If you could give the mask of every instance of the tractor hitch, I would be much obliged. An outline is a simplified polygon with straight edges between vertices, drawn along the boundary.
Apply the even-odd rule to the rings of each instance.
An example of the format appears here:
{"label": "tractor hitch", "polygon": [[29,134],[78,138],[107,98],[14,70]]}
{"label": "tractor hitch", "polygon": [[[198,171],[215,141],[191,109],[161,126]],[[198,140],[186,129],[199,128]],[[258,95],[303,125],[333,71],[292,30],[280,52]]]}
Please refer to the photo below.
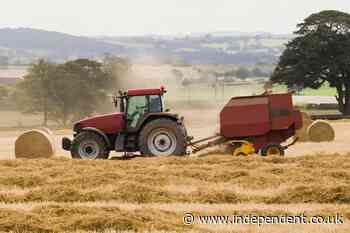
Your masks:
{"label": "tractor hitch", "polygon": [[69,138],[65,137],[62,139],[62,148],[67,151],[70,151],[71,149],[72,142]]}

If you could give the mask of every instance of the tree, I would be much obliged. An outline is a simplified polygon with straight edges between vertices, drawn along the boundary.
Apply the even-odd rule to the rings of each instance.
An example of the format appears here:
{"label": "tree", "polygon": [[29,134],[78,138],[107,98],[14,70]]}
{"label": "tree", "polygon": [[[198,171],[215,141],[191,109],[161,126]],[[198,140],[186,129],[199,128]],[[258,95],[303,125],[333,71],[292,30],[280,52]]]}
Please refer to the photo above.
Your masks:
{"label": "tree", "polygon": [[298,30],[294,33],[298,36],[288,43],[273,74],[270,79],[275,83],[282,83],[288,85],[288,87],[295,85],[317,89],[325,83],[337,89],[337,100],[339,104],[339,111],[346,115],[350,114],[350,14],[337,11],[324,11],[310,15],[301,23],[297,25]]}
{"label": "tree", "polygon": [[102,63],[86,59],[77,59],[79,60],[69,61],[63,64],[55,65],[42,60],[35,64],[29,69],[29,73],[25,76],[23,81],[18,84],[14,94],[14,98],[23,112],[32,113],[43,113],[44,117],[43,125],[46,125],[49,118],[65,126],[71,121],[77,120],[90,115],[97,110],[101,103],[107,99],[108,94],[115,86],[115,77],[105,70]]}
{"label": "tree", "polygon": [[236,72],[236,76],[241,79],[245,79],[251,76],[251,74],[250,70],[249,70],[245,67],[242,66],[238,68]]}
{"label": "tree", "polygon": [[70,121],[74,121],[90,115],[96,111],[99,105],[107,99],[108,94],[115,86],[114,76],[112,76],[103,69],[103,64],[98,62],[86,59],[77,59],[79,60],[69,61],[63,64],[57,66],[55,74],[52,78],[51,87],[50,86],[52,107],[50,114],[51,117],[65,126]]}
{"label": "tree", "polygon": [[252,71],[252,75],[256,77],[266,77],[267,75],[266,73],[262,71],[259,67],[255,67]]}
{"label": "tree", "polygon": [[22,82],[18,84],[15,96],[15,98],[22,112],[36,113],[43,112],[43,125],[46,126],[48,121],[48,116],[50,108],[49,104],[50,92],[50,79],[53,75],[55,71],[55,65],[46,61],[41,59],[30,67],[27,74]]}
{"label": "tree", "polygon": [[3,100],[3,99],[8,97],[9,93],[8,88],[4,87],[6,86],[1,86],[0,84],[0,101]]}

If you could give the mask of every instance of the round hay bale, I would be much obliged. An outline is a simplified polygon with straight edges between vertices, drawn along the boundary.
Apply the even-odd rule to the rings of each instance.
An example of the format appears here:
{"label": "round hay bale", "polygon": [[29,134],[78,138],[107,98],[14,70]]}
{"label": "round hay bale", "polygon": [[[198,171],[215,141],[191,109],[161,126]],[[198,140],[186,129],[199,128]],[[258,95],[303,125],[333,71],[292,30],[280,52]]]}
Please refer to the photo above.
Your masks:
{"label": "round hay bale", "polygon": [[31,130],[24,133],[18,137],[15,143],[15,154],[16,158],[28,158],[32,159],[37,158],[49,158],[55,155],[55,148],[52,136],[42,130]]}
{"label": "round hay bale", "polygon": [[312,124],[312,120],[310,116],[306,113],[305,112],[301,112],[302,118],[302,124],[303,124],[302,128],[296,131],[296,133],[295,137],[298,137],[300,142],[304,142],[309,141],[309,138],[307,132],[308,127]]}
{"label": "round hay bale", "polygon": [[333,141],[335,138],[335,132],[329,122],[322,120],[316,120],[308,127],[307,132],[310,141],[315,142],[322,142]]}

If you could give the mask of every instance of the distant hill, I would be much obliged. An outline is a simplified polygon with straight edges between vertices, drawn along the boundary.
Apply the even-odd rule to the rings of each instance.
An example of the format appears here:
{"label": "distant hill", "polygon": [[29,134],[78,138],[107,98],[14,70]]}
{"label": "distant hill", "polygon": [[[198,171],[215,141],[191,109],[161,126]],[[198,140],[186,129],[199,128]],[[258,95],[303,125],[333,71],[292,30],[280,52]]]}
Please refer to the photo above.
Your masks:
{"label": "distant hill", "polygon": [[98,56],[104,53],[118,53],[123,52],[123,47],[108,43],[92,38],[74,36],[62,33],[26,28],[13,29],[5,28],[0,30],[0,52],[2,49],[2,54],[7,52],[9,56],[28,57],[34,56],[39,57],[46,57],[54,59],[66,59],[72,57],[93,57]]}
{"label": "distant hill", "polygon": [[26,28],[22,28],[14,29],[6,28],[0,30],[0,64],[5,61],[11,64],[21,64],[30,62],[38,58],[47,58],[58,61],[83,57],[92,58],[100,58],[106,53],[129,57],[132,61],[145,63],[150,62],[162,63],[185,64],[255,64],[259,63],[266,64],[272,64],[276,63],[284,48],[284,44],[288,42],[292,37],[291,35],[275,35],[265,32],[258,32],[248,33],[232,31],[228,32],[197,33],[185,35],[163,36],[155,35],[114,37],[106,36],[102,36],[93,38],[87,37],[77,36],[56,32]]}
{"label": "distant hill", "polygon": [[171,61],[181,61],[188,64],[255,64],[259,63],[268,64],[273,64],[277,63],[278,59],[285,47],[285,44],[294,36],[290,35],[274,35],[266,32],[246,33],[236,32],[231,32],[196,33],[187,35],[163,36],[151,35],[145,36],[123,37],[98,37],[100,40],[122,46],[128,49],[128,56],[135,60],[144,61],[142,60]]}

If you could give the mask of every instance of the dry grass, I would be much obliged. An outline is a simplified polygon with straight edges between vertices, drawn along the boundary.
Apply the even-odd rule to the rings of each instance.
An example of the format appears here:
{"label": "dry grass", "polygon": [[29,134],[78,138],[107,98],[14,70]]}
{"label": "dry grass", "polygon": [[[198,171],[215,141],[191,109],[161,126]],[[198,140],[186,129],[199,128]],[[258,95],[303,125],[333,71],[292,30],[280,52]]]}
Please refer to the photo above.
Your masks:
{"label": "dry grass", "polygon": [[[348,142],[350,123],[340,121],[332,124],[336,131],[336,141],[327,143],[299,143],[289,149],[286,158],[269,158],[255,157],[237,158],[227,155],[214,155],[197,158],[139,158],[123,161],[119,160],[101,161],[76,161],[68,159],[16,160],[0,161],[0,218],[0,231],[25,232],[153,232],[243,232],[279,233],[340,232],[347,233],[350,228],[350,189],[350,159]],[[258,214],[263,215],[283,214],[332,215],[340,212],[347,218],[345,224],[339,226],[319,225],[267,225],[260,228],[249,225],[203,225],[197,224],[186,228],[182,223],[182,215],[187,212],[204,215]],[[197,138],[211,135],[216,128],[218,110],[188,112],[187,110],[180,113],[187,118],[189,132]],[[16,138],[21,132],[0,132],[0,159],[10,159],[14,149],[12,145]],[[61,135],[72,134],[66,131],[55,132],[56,143],[60,143]],[[303,156],[309,154],[317,154],[319,151],[329,155]],[[345,154],[338,156],[335,152]]]}
{"label": "dry grass", "polygon": [[242,215],[247,214],[270,215],[296,214],[304,212],[308,215],[331,215],[342,213],[346,218],[350,218],[350,155],[329,155],[309,156],[289,158],[235,157],[224,155],[216,155],[198,158],[139,158],[123,161],[119,160],[101,161],[77,161],[66,159],[20,160],[0,161],[0,207],[0,231],[29,232],[82,232],[93,231],[97,232],[144,231],[182,232],[187,231],[204,232],[344,232],[350,227],[348,222],[340,226],[329,227],[284,225],[266,226],[258,229],[251,226],[213,226],[196,224],[188,228],[182,224],[182,215],[187,212],[198,214]]}
{"label": "dry grass", "polygon": [[[208,206],[194,205],[180,206],[182,204],[162,206],[157,204],[132,206],[133,208],[121,204],[117,205],[112,203],[108,205],[92,206],[87,203],[77,205],[73,204],[59,204],[37,205],[30,209],[10,208],[0,210],[0,231],[28,232],[217,232],[221,228],[220,232],[230,231],[231,232],[255,232],[258,228],[239,225],[235,226],[228,226],[196,224],[189,226],[185,226],[182,222],[182,215],[190,211],[196,215],[246,215],[250,214],[255,215],[267,215],[271,216],[284,215],[299,215],[304,212],[306,216],[332,216],[338,213],[342,213],[346,220],[350,215],[348,206],[329,206],[321,207],[316,205],[312,206],[300,206],[296,208],[289,206],[271,206],[257,205],[253,207],[248,205]],[[291,230],[300,228],[297,232],[309,232],[310,229],[318,229],[322,232],[328,232],[329,228],[337,231],[330,232],[345,232],[349,226],[349,222],[343,225],[335,226],[321,226],[275,225],[275,229],[270,226],[266,225],[259,228],[259,232],[288,232],[296,232]]]}
{"label": "dry grass", "polygon": [[119,160],[103,161],[77,161],[66,159],[0,161],[0,183],[2,187],[0,194],[0,201],[8,203],[42,201],[70,202],[103,201],[116,201],[138,203],[151,203],[155,202],[170,203],[179,202],[202,203],[333,203],[343,203],[350,204],[350,156],[337,154],[289,158],[264,158],[258,157],[236,158],[225,155],[210,156],[199,158],[138,158],[126,161]]}
{"label": "dry grass", "polygon": [[174,213],[166,211],[149,209],[140,209],[132,211],[125,210],[115,207],[98,207],[100,208],[54,205],[35,207],[29,211],[24,210],[4,209],[0,211],[0,231],[35,232],[53,232],[76,231],[82,230],[85,231],[101,231],[101,229],[112,229],[116,231],[135,231],[138,229],[154,229],[153,225],[157,225],[157,230],[170,231],[183,231],[185,227],[182,223],[180,218]]}

